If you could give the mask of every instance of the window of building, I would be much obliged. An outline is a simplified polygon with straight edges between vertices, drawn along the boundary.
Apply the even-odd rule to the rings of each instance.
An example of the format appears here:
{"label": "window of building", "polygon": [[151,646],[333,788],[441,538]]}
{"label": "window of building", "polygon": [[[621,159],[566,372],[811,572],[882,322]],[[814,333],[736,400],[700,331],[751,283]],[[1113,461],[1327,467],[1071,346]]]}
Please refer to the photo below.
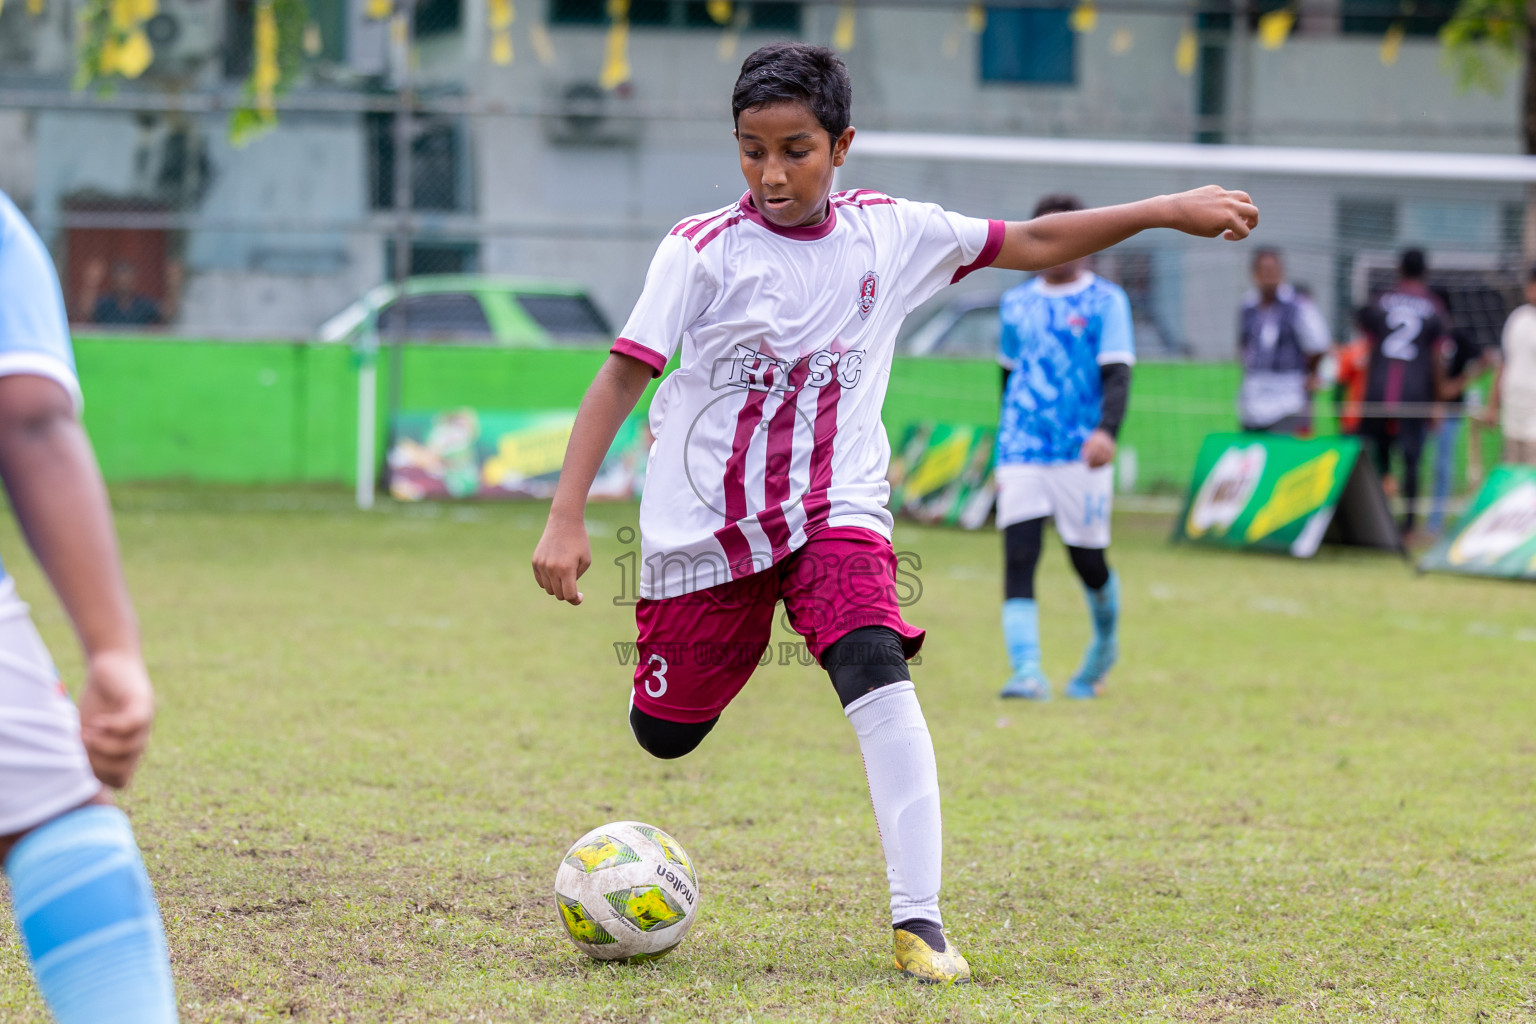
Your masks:
{"label": "window of building", "polygon": [[[416,135],[412,147],[411,175],[413,209],[431,211],[466,211],[472,208],[468,161],[462,127],[455,118],[439,117],[418,118]],[[373,210],[394,209],[395,161],[394,113],[371,112],[365,115],[370,200]]]}
{"label": "window of building", "polygon": [[462,0],[418,0],[414,9],[413,28],[416,38],[423,38],[460,31],[463,21]]}
{"label": "window of building", "polygon": [[1068,23],[1069,13],[1067,9],[989,7],[987,11],[986,27],[979,38],[981,81],[1071,85],[1075,82],[1075,36]]}
{"label": "window of building", "polygon": [[1395,3],[1384,3],[1380,0],[1340,0],[1341,30],[1347,34],[1381,35],[1394,25],[1400,24],[1408,36],[1435,36],[1455,12],[1458,0],[1399,0]]}
{"label": "window of building", "polygon": [[[722,27],[710,16],[706,0],[631,0],[629,18],[631,26],[682,29],[718,29]],[[757,1],[735,4],[735,11],[746,10],[746,29],[797,35],[801,28],[801,7],[800,3]],[[604,25],[608,23],[606,0],[550,0],[549,20],[552,25]]]}

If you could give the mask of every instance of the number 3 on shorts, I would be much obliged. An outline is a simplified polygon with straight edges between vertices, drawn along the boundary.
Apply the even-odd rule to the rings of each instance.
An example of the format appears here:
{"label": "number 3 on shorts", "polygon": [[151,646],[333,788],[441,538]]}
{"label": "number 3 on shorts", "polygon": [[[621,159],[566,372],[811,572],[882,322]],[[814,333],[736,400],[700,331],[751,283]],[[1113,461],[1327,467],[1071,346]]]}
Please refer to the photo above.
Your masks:
{"label": "number 3 on shorts", "polygon": [[658,654],[652,653],[648,659],[648,667],[641,677],[647,695],[653,698],[657,698],[665,694],[668,686],[666,676],[669,665],[665,658]]}

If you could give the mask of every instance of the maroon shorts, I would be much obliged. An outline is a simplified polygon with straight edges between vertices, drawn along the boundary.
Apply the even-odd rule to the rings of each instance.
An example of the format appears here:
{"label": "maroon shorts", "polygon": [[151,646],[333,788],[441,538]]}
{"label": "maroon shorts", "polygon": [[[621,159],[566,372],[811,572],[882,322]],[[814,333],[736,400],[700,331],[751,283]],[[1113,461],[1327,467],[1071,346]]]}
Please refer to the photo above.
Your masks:
{"label": "maroon shorts", "polygon": [[636,608],[638,636],[633,702],[644,713],[669,721],[691,723],[707,721],[719,715],[741,689],[765,655],[771,639],[775,606],[782,598],[789,622],[818,662],[828,647],[853,630],[871,626],[887,626],[902,636],[905,657],[912,658],[922,646],[924,631],[907,624],[901,616],[896,591],[896,559],[890,542],[875,531],[860,527],[834,527],[816,533],[803,547],[767,570],[710,588],[663,600],[640,600]]}

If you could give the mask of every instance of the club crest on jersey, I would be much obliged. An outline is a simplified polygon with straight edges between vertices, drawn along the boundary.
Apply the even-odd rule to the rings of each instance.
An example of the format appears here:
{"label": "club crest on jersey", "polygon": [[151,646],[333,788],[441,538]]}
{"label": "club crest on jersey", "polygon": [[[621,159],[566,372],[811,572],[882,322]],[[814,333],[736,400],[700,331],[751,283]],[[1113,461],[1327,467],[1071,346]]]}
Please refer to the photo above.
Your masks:
{"label": "club crest on jersey", "polygon": [[874,307],[877,298],[878,276],[872,269],[862,277],[859,283],[858,309],[861,319],[867,319]]}

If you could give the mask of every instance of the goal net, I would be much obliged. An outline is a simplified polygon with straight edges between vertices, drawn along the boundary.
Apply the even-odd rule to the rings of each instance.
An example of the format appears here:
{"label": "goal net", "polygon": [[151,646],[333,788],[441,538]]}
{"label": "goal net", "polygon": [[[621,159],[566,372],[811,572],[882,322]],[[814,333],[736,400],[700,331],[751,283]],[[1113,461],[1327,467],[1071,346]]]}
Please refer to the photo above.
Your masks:
{"label": "goal net", "polygon": [[[1093,207],[1214,183],[1250,192],[1261,209],[1261,227],[1242,245],[1198,239],[1165,230],[1145,233],[1097,257],[1095,269],[1125,287],[1132,301],[1140,366],[1124,448],[1133,465],[1122,465],[1122,486],[1140,490],[1178,489],[1186,482],[1200,440],[1211,431],[1235,429],[1237,315],[1249,283],[1251,254],[1259,245],[1280,250],[1291,282],[1311,294],[1341,344],[1351,337],[1354,310],[1390,284],[1401,248],[1421,247],[1428,256],[1430,284],[1447,294],[1457,325],[1482,344],[1496,344],[1505,315],[1519,303],[1526,197],[1536,180],[1536,157],[1234,146],[925,134],[869,131],[858,135],[838,187],[868,187],[980,216],[1025,220],[1043,195],[1069,191]],[[991,297],[1021,279],[1017,274],[991,270],[973,275],[916,313],[908,324],[906,344],[939,355],[991,359],[997,335]],[[934,396],[944,408],[969,410],[977,423],[994,416],[997,394]],[[1337,429],[1334,398],[1327,387],[1313,404],[1319,432]],[[893,381],[893,386],[922,387],[924,383]],[[1496,440],[1480,439],[1493,452]]]}

